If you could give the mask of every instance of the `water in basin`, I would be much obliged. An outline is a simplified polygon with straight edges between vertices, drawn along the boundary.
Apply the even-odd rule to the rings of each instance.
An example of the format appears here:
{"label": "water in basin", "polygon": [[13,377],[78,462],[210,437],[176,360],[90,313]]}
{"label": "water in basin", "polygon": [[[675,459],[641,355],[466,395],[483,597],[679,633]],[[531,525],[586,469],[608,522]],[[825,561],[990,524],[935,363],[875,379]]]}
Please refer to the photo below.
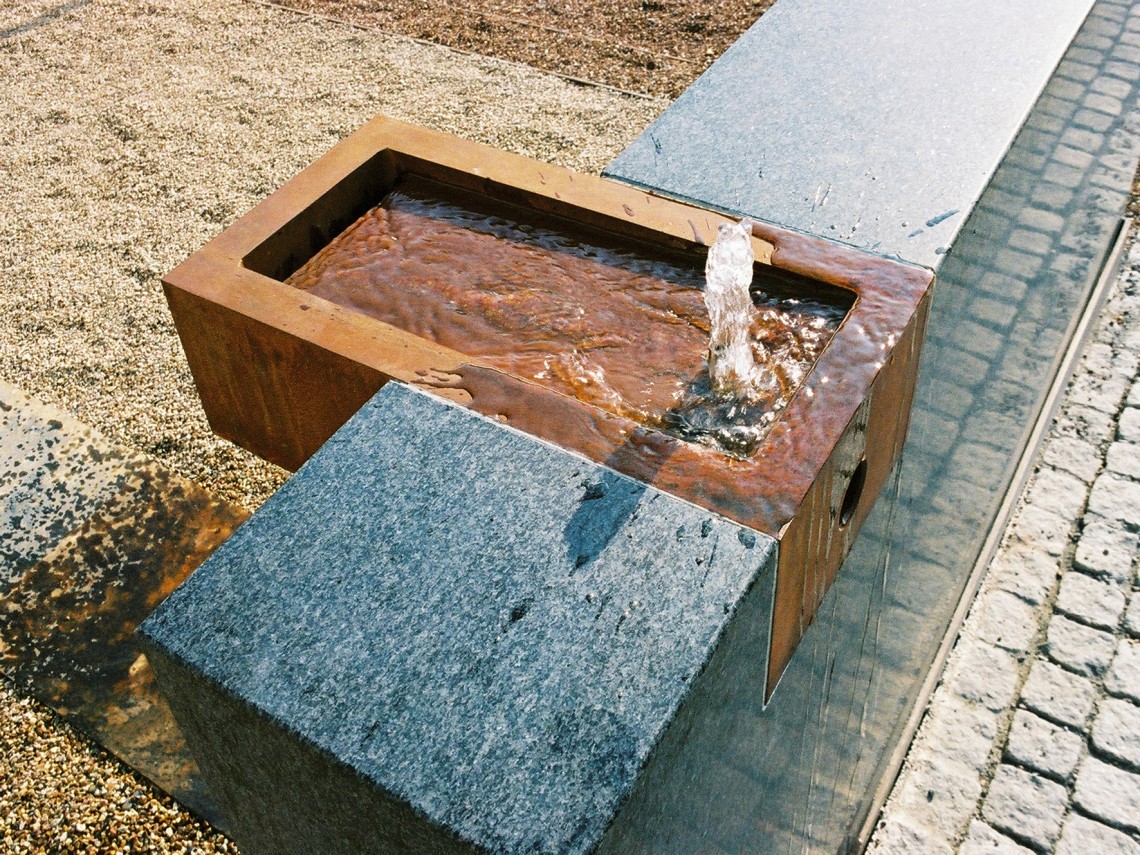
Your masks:
{"label": "water in basin", "polygon": [[710,324],[703,297],[705,253],[644,245],[518,206],[411,175],[403,177],[386,197],[293,274],[287,283],[472,357],[483,364],[647,426],[739,457],[750,454],[803,380],[850,308],[843,293],[800,292],[775,270],[765,275],[758,264],[750,289],[754,309],[748,329],[748,345],[764,377],[746,397],[727,397],[711,383],[708,364]]}

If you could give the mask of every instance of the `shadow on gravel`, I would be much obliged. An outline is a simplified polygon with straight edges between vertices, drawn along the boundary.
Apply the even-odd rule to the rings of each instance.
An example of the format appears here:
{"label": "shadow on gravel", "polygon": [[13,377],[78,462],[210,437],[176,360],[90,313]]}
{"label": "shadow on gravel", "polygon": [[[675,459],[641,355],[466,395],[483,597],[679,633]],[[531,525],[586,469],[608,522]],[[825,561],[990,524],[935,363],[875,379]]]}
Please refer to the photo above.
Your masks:
{"label": "shadow on gravel", "polygon": [[69,13],[90,4],[91,0],[72,0],[70,2],[59,5],[24,23],[0,31],[0,42],[26,33],[48,24]]}

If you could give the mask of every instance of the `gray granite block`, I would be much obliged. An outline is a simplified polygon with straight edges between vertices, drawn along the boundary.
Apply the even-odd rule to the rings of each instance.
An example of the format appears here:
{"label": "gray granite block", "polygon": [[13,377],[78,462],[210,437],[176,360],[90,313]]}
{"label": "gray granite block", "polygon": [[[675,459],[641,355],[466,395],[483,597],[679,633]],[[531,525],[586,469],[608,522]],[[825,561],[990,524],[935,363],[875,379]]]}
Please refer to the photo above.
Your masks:
{"label": "gray granite block", "polygon": [[390,383],[149,618],[140,630],[164,691],[242,850],[249,853],[480,852],[590,852],[612,838],[635,841],[662,817],[690,836],[691,815],[647,818],[657,788],[690,787],[702,773],[699,744],[714,728],[718,697],[742,691],[762,698],[777,550],[774,540],[466,410],[394,383]]}
{"label": "gray granite block", "polygon": [[122,451],[62,410],[32,399],[10,384],[0,382],[0,518],[0,595],[88,516],[111,500],[123,487],[124,474],[129,463]]}
{"label": "gray granite block", "polygon": [[[1093,4],[1090,0],[1018,0],[1006,3],[966,0],[917,5],[906,0],[780,0],[607,169],[609,176],[732,213],[751,215],[785,226],[937,268]],[[1084,112],[1107,108],[1104,95]]]}

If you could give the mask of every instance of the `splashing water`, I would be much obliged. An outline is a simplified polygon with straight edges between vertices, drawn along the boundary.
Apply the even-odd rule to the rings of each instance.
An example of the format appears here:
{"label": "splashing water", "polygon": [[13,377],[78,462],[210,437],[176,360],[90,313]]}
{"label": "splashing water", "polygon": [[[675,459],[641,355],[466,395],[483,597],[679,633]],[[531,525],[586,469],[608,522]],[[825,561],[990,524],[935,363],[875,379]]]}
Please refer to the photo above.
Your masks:
{"label": "splashing water", "polygon": [[761,371],[755,360],[751,328],[755,312],[750,293],[755,258],[751,243],[751,221],[746,218],[735,224],[721,224],[717,237],[708,252],[705,270],[706,282],[704,297],[711,323],[708,363],[711,384],[715,392],[743,399],[754,398]]}
{"label": "splashing water", "polygon": [[682,436],[739,457],[751,454],[785,404],[781,396],[780,381],[769,365],[769,352],[757,338],[753,327],[759,316],[750,292],[755,258],[751,242],[752,222],[746,218],[737,223],[722,224],[707,256],[704,298],[710,321],[707,374],[697,379],[683,394],[677,406],[666,415],[667,423]]}

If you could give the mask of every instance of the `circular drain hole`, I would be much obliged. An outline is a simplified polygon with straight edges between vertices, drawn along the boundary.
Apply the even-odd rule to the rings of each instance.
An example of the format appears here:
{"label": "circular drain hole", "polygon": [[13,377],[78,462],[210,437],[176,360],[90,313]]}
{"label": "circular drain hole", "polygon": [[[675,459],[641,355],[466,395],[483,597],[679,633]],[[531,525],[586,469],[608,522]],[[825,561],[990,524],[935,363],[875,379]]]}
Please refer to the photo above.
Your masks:
{"label": "circular drain hole", "polygon": [[839,520],[840,526],[846,526],[852,519],[859,503],[865,483],[867,464],[865,456],[857,466],[853,472],[842,502]]}

